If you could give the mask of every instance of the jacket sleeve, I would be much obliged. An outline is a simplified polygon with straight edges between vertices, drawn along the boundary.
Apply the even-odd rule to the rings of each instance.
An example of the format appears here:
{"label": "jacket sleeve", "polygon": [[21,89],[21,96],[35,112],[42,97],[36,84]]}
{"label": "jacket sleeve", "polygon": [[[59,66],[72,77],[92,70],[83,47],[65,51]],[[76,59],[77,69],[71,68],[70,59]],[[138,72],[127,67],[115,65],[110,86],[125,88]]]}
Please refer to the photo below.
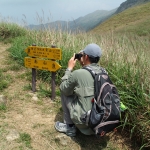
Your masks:
{"label": "jacket sleeve", "polygon": [[63,94],[67,96],[72,95],[74,93],[74,89],[76,84],[76,80],[74,75],[73,72],[69,71],[66,71],[64,76],[62,78],[62,83],[60,85],[60,89]]}

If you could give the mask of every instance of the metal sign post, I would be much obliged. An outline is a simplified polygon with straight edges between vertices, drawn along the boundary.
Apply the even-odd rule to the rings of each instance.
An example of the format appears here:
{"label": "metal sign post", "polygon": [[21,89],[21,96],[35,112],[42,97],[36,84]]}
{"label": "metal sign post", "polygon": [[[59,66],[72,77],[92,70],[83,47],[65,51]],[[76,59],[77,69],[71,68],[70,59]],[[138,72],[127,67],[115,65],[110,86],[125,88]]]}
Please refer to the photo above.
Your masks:
{"label": "metal sign post", "polygon": [[35,92],[36,92],[36,69],[32,68],[32,91]]}
{"label": "metal sign post", "polygon": [[[56,96],[55,87],[56,84],[55,83],[56,73],[54,72],[52,72],[51,86],[52,92],[52,97],[51,98],[52,100],[55,99]],[[52,48],[57,48],[54,46],[52,46]],[[54,66],[53,66],[54,68],[56,67]]]}
{"label": "metal sign post", "polygon": [[52,96],[51,99],[54,100],[56,96],[55,91],[55,83],[56,71],[60,69],[62,67],[54,60],[61,60],[62,55],[61,53],[61,49],[57,48],[54,46],[53,46],[50,48],[45,47],[41,47],[34,45],[33,46],[29,46],[25,51],[30,57],[24,57],[25,67],[32,68],[32,91],[35,92],[36,90],[36,69],[47,70],[52,72],[51,83],[52,92]]}
{"label": "metal sign post", "polygon": [[52,72],[52,76],[51,83],[52,94],[51,98],[52,100],[55,99],[56,95],[55,88],[56,84],[55,83],[56,73],[54,72]]}
{"label": "metal sign post", "polygon": [[[36,69],[34,68],[32,68],[32,91],[35,92],[36,92]],[[32,46],[36,46],[34,43]]]}

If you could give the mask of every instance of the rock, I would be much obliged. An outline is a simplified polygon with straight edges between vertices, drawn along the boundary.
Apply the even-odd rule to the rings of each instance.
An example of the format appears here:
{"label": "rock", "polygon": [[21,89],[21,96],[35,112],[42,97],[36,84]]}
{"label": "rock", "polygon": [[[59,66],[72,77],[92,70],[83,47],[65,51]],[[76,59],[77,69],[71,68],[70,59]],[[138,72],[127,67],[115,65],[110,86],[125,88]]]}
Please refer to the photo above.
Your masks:
{"label": "rock", "polygon": [[28,94],[32,96],[31,100],[36,101],[38,101],[39,100],[37,96],[37,93],[36,93],[31,92]]}
{"label": "rock", "polygon": [[7,141],[12,141],[20,138],[20,137],[19,133],[15,130],[10,130],[9,134],[6,136]]}
{"label": "rock", "polygon": [[2,95],[0,95],[0,106],[2,104],[6,105],[7,101],[7,100],[6,96]]}
{"label": "rock", "polygon": [[27,93],[31,96],[36,96],[36,93],[32,92]]}
{"label": "rock", "polygon": [[34,101],[38,101],[39,100],[37,96],[33,96],[32,99]]}
{"label": "rock", "polygon": [[61,145],[66,146],[71,142],[71,137],[68,136],[62,133],[61,133],[55,137],[55,140],[59,142]]}

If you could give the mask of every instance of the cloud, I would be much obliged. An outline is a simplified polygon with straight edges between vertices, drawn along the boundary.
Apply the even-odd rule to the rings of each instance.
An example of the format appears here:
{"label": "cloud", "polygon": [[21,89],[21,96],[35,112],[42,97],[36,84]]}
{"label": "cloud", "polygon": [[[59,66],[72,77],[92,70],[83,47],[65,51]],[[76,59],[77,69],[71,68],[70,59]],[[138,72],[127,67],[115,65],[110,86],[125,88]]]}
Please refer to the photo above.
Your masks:
{"label": "cloud", "polygon": [[4,6],[8,5],[15,6],[32,6],[35,5],[33,6],[40,5],[46,4],[51,2],[48,0],[0,0],[0,4]]}
{"label": "cloud", "polygon": [[40,16],[47,18],[51,18],[53,20],[51,21],[62,20],[66,20],[66,21],[79,18],[80,17],[84,16],[97,10],[110,10],[115,8],[119,6],[124,0],[114,0],[116,1],[110,0],[0,0],[0,14],[4,16],[4,17],[7,16],[14,17],[19,19],[23,17],[23,19],[25,15],[28,20],[28,22],[34,22],[34,21],[37,16],[37,14]]}

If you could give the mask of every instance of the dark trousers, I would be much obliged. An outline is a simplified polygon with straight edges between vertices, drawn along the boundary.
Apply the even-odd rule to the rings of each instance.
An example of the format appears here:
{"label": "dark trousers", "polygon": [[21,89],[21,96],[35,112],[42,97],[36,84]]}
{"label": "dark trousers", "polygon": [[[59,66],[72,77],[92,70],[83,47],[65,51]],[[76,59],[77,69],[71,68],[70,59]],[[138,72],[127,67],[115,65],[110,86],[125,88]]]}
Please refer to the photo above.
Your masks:
{"label": "dark trousers", "polygon": [[63,112],[64,123],[69,124],[73,124],[73,123],[70,116],[70,108],[72,104],[71,102],[73,101],[74,97],[75,96],[65,96],[62,92],[61,94],[61,100]]}

